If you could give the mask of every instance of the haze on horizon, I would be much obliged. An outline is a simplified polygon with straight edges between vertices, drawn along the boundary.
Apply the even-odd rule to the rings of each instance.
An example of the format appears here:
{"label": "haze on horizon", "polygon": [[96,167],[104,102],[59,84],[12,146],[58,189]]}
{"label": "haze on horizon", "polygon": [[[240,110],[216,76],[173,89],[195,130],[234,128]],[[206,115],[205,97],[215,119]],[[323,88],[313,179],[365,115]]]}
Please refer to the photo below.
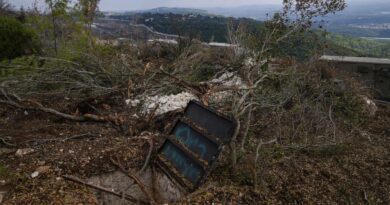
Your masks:
{"label": "haze on horizon", "polygon": [[[128,11],[135,10],[150,9],[158,7],[174,7],[197,8],[224,7],[235,7],[253,5],[276,5],[281,4],[282,0],[239,0],[241,1],[233,0],[101,0],[99,7],[101,11]],[[36,0],[13,0],[9,1],[15,8],[19,8],[22,6],[26,8],[31,7]],[[368,2],[365,0],[347,0],[347,4],[356,4],[354,3],[366,4],[389,3],[389,0],[372,0]],[[42,5],[44,4],[44,0],[37,0]]]}

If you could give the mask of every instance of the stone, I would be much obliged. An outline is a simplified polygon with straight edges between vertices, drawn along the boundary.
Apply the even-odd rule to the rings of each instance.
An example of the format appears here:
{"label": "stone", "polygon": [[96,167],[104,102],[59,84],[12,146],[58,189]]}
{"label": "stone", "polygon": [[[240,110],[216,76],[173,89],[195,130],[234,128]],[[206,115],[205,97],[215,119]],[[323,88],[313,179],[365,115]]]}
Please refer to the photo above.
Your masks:
{"label": "stone", "polygon": [[194,95],[190,93],[186,92],[184,92],[174,95],[156,96],[150,97],[146,97],[144,100],[143,109],[143,113],[149,113],[153,111],[157,108],[156,113],[158,115],[159,115],[172,111],[185,108],[190,101],[193,100],[197,100],[198,98]]}
{"label": "stone", "polygon": [[48,173],[49,172],[51,167],[49,166],[41,166],[37,168],[36,171],[42,174]]}
{"label": "stone", "polygon": [[49,166],[41,166],[37,168],[31,175],[32,178],[36,178],[37,177],[41,174],[44,174],[49,172],[51,167]]}
{"label": "stone", "polygon": [[39,176],[39,172],[35,171],[31,174],[32,179],[33,178],[37,178],[35,177]]}
{"label": "stone", "polygon": [[371,117],[374,117],[375,116],[377,111],[378,111],[378,108],[375,102],[366,96],[361,96],[364,104],[365,110],[369,113],[367,114]]}
{"label": "stone", "polygon": [[27,148],[23,149],[18,149],[15,154],[16,156],[21,157],[25,155],[27,155],[35,152],[35,150],[31,148]]}
{"label": "stone", "polygon": [[126,104],[131,106],[132,107],[136,107],[141,103],[140,100],[137,99],[133,100],[128,99],[127,101],[126,99]]}

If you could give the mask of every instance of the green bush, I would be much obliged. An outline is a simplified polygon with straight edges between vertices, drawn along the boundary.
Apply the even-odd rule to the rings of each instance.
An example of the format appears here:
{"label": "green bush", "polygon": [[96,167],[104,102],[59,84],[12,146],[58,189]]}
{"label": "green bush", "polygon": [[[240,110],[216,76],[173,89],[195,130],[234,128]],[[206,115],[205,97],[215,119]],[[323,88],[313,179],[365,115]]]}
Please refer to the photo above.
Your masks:
{"label": "green bush", "polygon": [[33,31],[27,28],[27,27],[17,20],[9,17],[0,17],[0,60],[10,59],[24,55],[33,53],[37,50],[36,43],[36,36]]}

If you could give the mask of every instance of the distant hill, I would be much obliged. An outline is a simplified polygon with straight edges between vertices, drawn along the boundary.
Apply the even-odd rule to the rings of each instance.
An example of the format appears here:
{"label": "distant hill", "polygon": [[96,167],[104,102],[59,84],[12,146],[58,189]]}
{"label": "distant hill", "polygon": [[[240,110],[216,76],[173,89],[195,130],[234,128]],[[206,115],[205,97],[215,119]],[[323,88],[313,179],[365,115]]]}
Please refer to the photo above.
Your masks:
{"label": "distant hill", "polygon": [[194,14],[185,14],[163,13],[142,12],[144,13],[124,14],[120,14],[110,15],[109,18],[118,20],[122,20],[130,22],[134,24],[143,24],[158,32],[195,38],[205,42],[216,42],[227,43],[228,27],[229,22],[232,20],[235,25],[238,25],[238,23],[243,22],[249,25],[249,27],[255,27],[261,25],[261,22],[252,19],[244,18],[232,19],[221,16]]}
{"label": "distant hill", "polygon": [[272,5],[251,5],[247,6],[229,7],[223,7],[207,8],[207,12],[215,14],[218,15],[222,15],[227,17],[244,18],[249,18],[259,20],[266,20],[270,18],[268,17],[272,17],[275,12],[281,9],[281,5],[274,5],[270,4]]}
{"label": "distant hill", "polygon": [[127,15],[142,14],[146,13],[157,14],[173,14],[186,15],[190,14],[205,15],[215,15],[211,13],[209,13],[209,11],[201,9],[189,8],[169,7],[159,7],[157,8],[156,8],[144,10],[125,11],[121,12],[113,12],[107,11],[102,13],[107,16],[118,15]]}
{"label": "distant hill", "polygon": [[184,8],[172,7],[174,8],[166,7],[159,7],[154,9],[144,10],[140,11],[140,13],[144,13],[161,14],[168,14],[170,13],[175,14],[179,14],[183,15],[190,14],[209,15],[212,15],[206,10],[190,8]]}

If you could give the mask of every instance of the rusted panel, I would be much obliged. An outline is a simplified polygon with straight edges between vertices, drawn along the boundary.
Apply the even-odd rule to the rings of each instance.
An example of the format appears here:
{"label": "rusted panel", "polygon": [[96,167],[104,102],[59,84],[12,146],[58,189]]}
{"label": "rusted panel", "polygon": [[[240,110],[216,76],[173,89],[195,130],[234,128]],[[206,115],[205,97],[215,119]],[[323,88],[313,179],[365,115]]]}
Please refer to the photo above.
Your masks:
{"label": "rusted panel", "polygon": [[215,162],[218,158],[224,145],[230,141],[236,127],[236,122],[231,118],[227,117],[222,114],[210,109],[195,101],[191,101],[185,110],[184,116],[175,122],[174,126],[167,136],[166,140],[159,150],[155,163],[169,177],[173,179],[186,189],[192,191],[201,185],[215,165]]}
{"label": "rusted panel", "polygon": [[178,148],[182,151],[188,156],[197,162],[202,168],[206,169],[209,163],[209,161],[204,160],[201,156],[188,148],[186,146],[182,141],[180,141],[175,137],[171,135],[170,137],[169,135],[166,142],[170,142],[174,144]]}
{"label": "rusted panel", "polygon": [[223,141],[218,137],[211,134],[207,132],[207,130],[201,127],[192,121],[191,119],[184,116],[178,121],[177,122],[181,121],[182,122],[186,123],[188,125],[196,131],[200,133],[209,140],[218,145],[223,144]]}
{"label": "rusted panel", "polygon": [[164,172],[169,178],[175,182],[180,186],[186,190],[188,191],[192,191],[197,187],[192,182],[188,180],[177,170],[175,168],[170,161],[163,156],[162,155],[158,155],[156,158],[155,163],[153,163]]}
{"label": "rusted panel", "polygon": [[224,142],[228,142],[233,134],[235,130],[236,125],[233,119],[222,114],[216,111],[206,107],[203,105],[195,101],[191,101],[185,110],[184,116],[188,118],[193,122],[199,126],[205,129],[209,133],[220,138]]}
{"label": "rusted panel", "polygon": [[190,150],[198,155],[202,159],[208,162],[210,162],[214,160],[218,152],[218,148],[220,144],[215,142],[206,136],[207,134],[203,133],[189,124],[181,120],[176,125],[173,131],[172,135],[185,146]]}
{"label": "rusted panel", "polygon": [[197,184],[201,178],[204,174],[204,170],[201,165],[200,165],[191,157],[182,150],[176,145],[170,141],[167,141],[163,147],[161,151],[161,155],[164,156],[165,159],[169,160],[174,168],[183,175],[183,176],[194,184]]}

